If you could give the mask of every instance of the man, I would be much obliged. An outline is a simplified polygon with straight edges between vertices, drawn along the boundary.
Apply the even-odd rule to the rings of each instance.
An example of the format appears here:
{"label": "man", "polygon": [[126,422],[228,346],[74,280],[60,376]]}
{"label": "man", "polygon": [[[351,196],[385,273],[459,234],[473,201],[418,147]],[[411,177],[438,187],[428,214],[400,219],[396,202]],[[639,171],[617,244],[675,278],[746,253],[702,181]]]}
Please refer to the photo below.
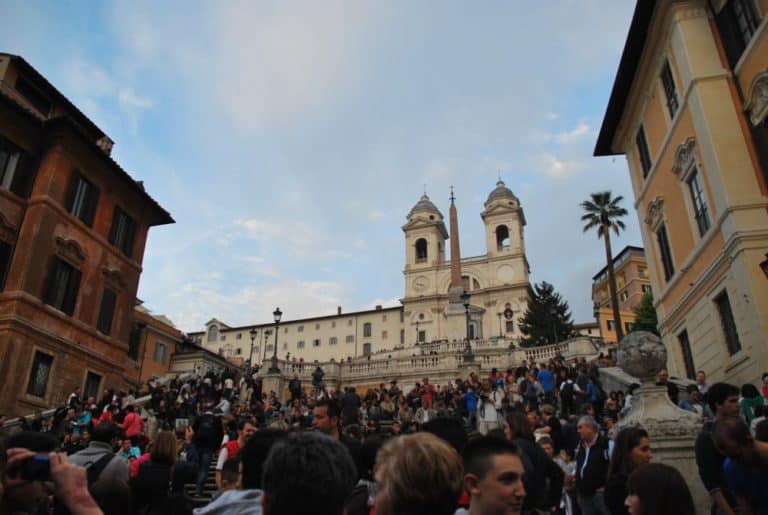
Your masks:
{"label": "man", "polygon": [[67,405],[67,406],[71,407],[75,405],[75,404],[79,404],[81,403],[80,394],[80,388],[79,386],[74,388],[73,392],[68,396]]}
{"label": "man", "polygon": [[609,462],[609,450],[607,440],[599,435],[599,426],[593,417],[585,415],[578,420],[577,429],[581,440],[577,451],[576,460],[577,464],[576,468],[575,485],[579,502],[583,515],[609,515],[604,499],[604,494]]}
{"label": "man", "polygon": [[223,429],[220,420],[213,414],[208,404],[207,410],[196,419],[193,427],[194,437],[194,442],[199,459],[198,466],[198,472],[196,480],[197,494],[201,497],[203,488],[212,457],[215,451],[221,444],[223,437]]}
{"label": "man", "polygon": [[423,383],[420,389],[420,394],[421,406],[426,408],[431,409],[433,404],[434,399],[435,391],[434,385],[429,383],[429,378],[423,378]]}
{"label": "man", "polygon": [[237,458],[239,452],[243,447],[248,439],[252,437],[256,430],[250,420],[246,419],[240,419],[237,423],[237,439],[233,441],[228,442],[221,447],[215,468],[215,480],[217,488],[222,489],[222,471],[227,460]]}
{"label": "man", "polygon": [[768,443],[757,441],[753,438],[746,423],[740,417],[722,417],[715,422],[712,435],[717,447],[727,456],[722,469],[731,491],[734,495],[740,509],[740,515],[747,515],[752,514],[763,515],[768,514]]}
{"label": "man", "polygon": [[276,443],[269,453],[263,467],[261,504],[266,515],[290,515],[304,513],[311,513],[315,515],[341,515],[344,511],[344,503],[353,490],[357,477],[356,467],[345,447],[336,440],[326,434],[310,433],[295,433]]}
{"label": "man", "polygon": [[481,388],[480,399],[477,412],[478,420],[478,430],[482,435],[486,435],[489,431],[500,428],[499,415],[493,397],[494,391],[491,390],[490,380],[485,379]]}
{"label": "man", "polygon": [[554,376],[550,365],[542,364],[537,376],[537,378],[544,392],[543,399],[545,403],[550,404],[555,401],[553,393],[554,393]]}
{"label": "man", "polygon": [[114,454],[112,445],[117,436],[117,428],[114,424],[106,423],[101,423],[92,431],[90,444],[84,449],[69,456],[69,462],[84,467],[88,470],[95,468],[89,475],[94,475],[96,479],[116,479],[128,482],[129,476],[129,470],[126,462],[119,456]]}
{"label": "man", "polygon": [[669,381],[669,374],[667,368],[662,368],[658,374],[658,380],[656,384],[658,386],[665,386],[667,389],[668,396],[671,401],[676,405],[678,405],[679,399],[679,390],[677,386],[673,383]]}
{"label": "man", "polygon": [[700,370],[696,372],[696,385],[703,399],[707,394],[710,386],[706,382],[706,375],[704,371]]}
{"label": "man", "polygon": [[557,416],[555,416],[555,408],[551,405],[547,404],[541,407],[541,418],[543,425],[536,430],[536,432],[547,435],[552,441],[555,452],[559,453],[563,443],[562,426]]}
{"label": "man", "polygon": [[739,398],[740,390],[736,386],[725,383],[714,383],[708,390],[708,404],[715,417],[715,422],[705,422],[695,442],[695,454],[701,480],[707,490],[710,494],[714,513],[726,515],[734,515],[736,502],[730,491],[723,472],[723,464],[726,458],[717,448],[712,437],[712,432],[715,423],[721,419],[731,417],[738,417],[740,410]]}
{"label": "man", "polygon": [[341,413],[338,403],[328,399],[321,399],[316,402],[313,412],[312,427],[317,431],[321,432],[342,443],[348,450],[355,464],[357,462],[360,450],[360,443],[343,435],[339,430],[339,425]]}
{"label": "man", "polygon": [[517,446],[508,440],[492,437],[483,437],[471,441],[464,449],[464,487],[470,496],[469,515],[515,515],[521,513],[524,498],[526,494],[522,480],[524,469]]}
{"label": "man", "polygon": [[679,402],[678,406],[682,409],[696,413],[701,419],[708,420],[712,418],[712,414],[708,406],[701,401],[701,395],[700,390],[696,384],[686,386],[688,398]]}
{"label": "man", "polygon": [[126,413],[121,427],[125,434],[125,436],[131,440],[133,446],[138,446],[139,440],[139,435],[143,432],[144,423],[139,413],[136,413],[135,406],[130,405],[125,408]]}
{"label": "man", "polygon": [[299,380],[299,376],[296,372],[293,377],[290,381],[288,386],[291,396],[291,400],[292,402],[297,399],[301,399],[302,388],[300,378]]}
{"label": "man", "polygon": [[343,415],[343,426],[355,424],[358,422],[358,417],[360,406],[360,400],[354,387],[349,387],[341,397],[340,402]]}

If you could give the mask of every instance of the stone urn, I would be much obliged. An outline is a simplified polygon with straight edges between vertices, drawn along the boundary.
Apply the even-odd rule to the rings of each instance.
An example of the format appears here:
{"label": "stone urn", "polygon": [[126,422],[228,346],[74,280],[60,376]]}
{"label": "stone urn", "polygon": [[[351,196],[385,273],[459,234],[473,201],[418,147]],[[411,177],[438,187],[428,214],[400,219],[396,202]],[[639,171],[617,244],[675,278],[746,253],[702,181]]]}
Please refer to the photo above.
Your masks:
{"label": "stone urn", "polygon": [[652,381],[666,365],[667,359],[667,353],[666,348],[658,336],[650,332],[644,331],[637,331],[629,334],[619,343],[617,354],[617,365],[626,373],[643,381]]}

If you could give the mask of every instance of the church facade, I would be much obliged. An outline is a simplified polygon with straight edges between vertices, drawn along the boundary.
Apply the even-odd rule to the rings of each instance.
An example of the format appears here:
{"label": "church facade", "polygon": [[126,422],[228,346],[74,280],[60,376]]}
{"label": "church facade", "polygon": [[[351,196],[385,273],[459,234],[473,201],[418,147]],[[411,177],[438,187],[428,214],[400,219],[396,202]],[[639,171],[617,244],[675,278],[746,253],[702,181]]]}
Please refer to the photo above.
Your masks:
{"label": "church facade", "polygon": [[[520,338],[518,323],[527,306],[527,289],[529,285],[529,266],[525,252],[524,228],[526,221],[519,200],[500,179],[485,202],[481,215],[485,231],[486,251],[483,255],[461,258],[457,210],[452,196],[449,214],[450,234],[446,226],[443,214],[425,193],[411,210],[403,227],[405,252],[404,293],[400,306],[345,313],[339,307],[336,314],[297,320],[281,321],[275,339],[275,323],[231,327],[214,318],[207,323],[204,331],[188,334],[192,339],[231,360],[259,364],[272,357],[276,342],[278,357],[312,362],[341,361],[357,357],[391,352],[420,343],[461,340],[468,336],[474,340],[486,340],[500,337],[514,341]],[[446,244],[450,244],[450,258],[446,257]]]}

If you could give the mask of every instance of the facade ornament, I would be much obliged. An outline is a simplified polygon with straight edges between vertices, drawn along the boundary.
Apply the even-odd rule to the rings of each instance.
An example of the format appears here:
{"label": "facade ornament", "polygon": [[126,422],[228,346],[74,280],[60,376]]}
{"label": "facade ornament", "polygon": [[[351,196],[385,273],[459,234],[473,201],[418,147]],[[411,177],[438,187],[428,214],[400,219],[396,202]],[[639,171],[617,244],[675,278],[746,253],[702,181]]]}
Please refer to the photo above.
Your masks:
{"label": "facade ornament", "polygon": [[114,290],[118,291],[122,291],[125,287],[125,283],[119,270],[112,268],[103,268],[102,272],[106,286],[107,285]]}
{"label": "facade ornament", "polygon": [[648,225],[655,230],[661,222],[663,218],[663,206],[664,202],[663,197],[657,195],[648,205],[647,210],[647,214],[644,221]]}
{"label": "facade ornament", "polygon": [[695,140],[693,137],[689,137],[681,144],[677,148],[675,154],[674,163],[672,169],[673,173],[682,181],[686,180],[689,173],[695,165],[695,156],[694,152]]}
{"label": "facade ornament", "polygon": [[5,241],[9,243],[13,241],[15,236],[15,229],[0,212],[0,241]]}
{"label": "facade ornament", "polygon": [[79,268],[85,259],[85,254],[82,248],[75,240],[64,238],[58,235],[55,240],[57,248],[57,254],[62,258],[74,266]]}
{"label": "facade ornament", "polygon": [[748,99],[745,105],[745,109],[749,114],[750,121],[754,127],[765,121],[768,116],[768,68],[755,76],[752,82],[749,92]]}

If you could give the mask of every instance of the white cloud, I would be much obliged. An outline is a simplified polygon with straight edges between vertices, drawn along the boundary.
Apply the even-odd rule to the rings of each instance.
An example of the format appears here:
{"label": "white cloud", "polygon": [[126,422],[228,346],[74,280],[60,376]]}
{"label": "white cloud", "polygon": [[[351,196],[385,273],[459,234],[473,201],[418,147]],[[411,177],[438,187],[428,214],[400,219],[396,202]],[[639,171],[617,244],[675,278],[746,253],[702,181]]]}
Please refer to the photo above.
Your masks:
{"label": "white cloud", "polygon": [[570,131],[558,133],[555,137],[555,139],[558,143],[565,144],[571,143],[586,136],[591,135],[592,133],[589,126],[583,122],[578,124],[575,128]]}
{"label": "white cloud", "polygon": [[558,117],[557,113],[549,112],[544,115],[544,116],[546,120],[553,121],[557,119]]}
{"label": "white cloud", "polygon": [[123,107],[130,109],[136,108],[139,109],[152,107],[154,103],[150,98],[137,95],[132,87],[120,87],[117,94],[119,104]]}
{"label": "white cloud", "polygon": [[583,168],[583,167],[579,162],[572,160],[561,160],[549,153],[543,153],[538,155],[534,159],[535,167],[549,176],[556,179],[560,179],[569,176]]}

